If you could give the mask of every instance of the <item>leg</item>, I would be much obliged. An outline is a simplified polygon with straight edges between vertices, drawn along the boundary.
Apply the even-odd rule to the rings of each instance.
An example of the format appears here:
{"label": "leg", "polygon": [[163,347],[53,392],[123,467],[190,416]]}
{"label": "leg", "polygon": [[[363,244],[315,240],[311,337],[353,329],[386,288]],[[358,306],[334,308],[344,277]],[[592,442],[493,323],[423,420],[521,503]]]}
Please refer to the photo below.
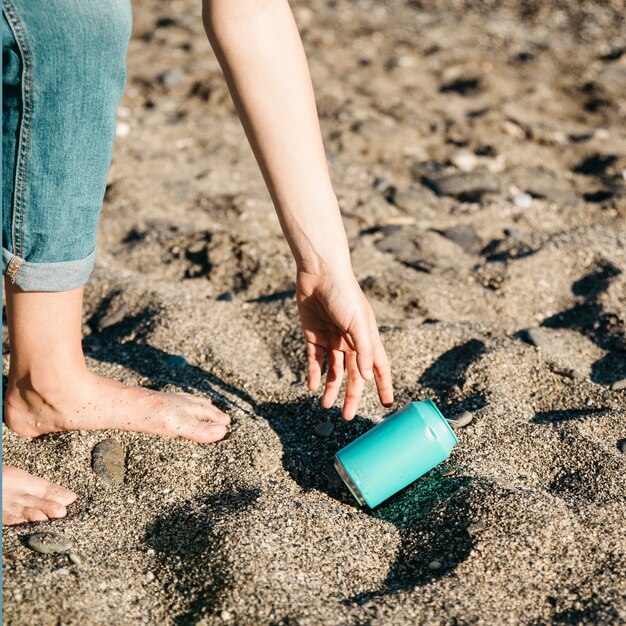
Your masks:
{"label": "leg", "polygon": [[183,437],[203,444],[224,438],[230,419],[207,400],[184,394],[160,393],[137,387],[131,387],[93,374],[88,370],[82,353],[81,336],[82,287],[66,292],[26,292],[6,281],[6,300],[11,356],[5,406],[5,423],[21,436],[34,437],[47,433],[70,430],[116,429]]}
{"label": "leg", "polygon": [[[27,0],[2,0],[3,82],[3,182],[2,257],[6,288],[11,358],[4,421],[19,434],[32,437],[60,430],[114,428],[184,437],[199,442],[213,442],[226,435],[229,418],[206,401],[183,394],[161,394],[121,385],[89,373],[81,349],[82,286],[91,272],[95,257],[95,235],[111,157],[117,105],[125,83],[125,58],[130,29],[130,0],[59,0],[53,3],[38,3]],[[3,515],[7,524],[61,517],[75,494],[13,468],[3,468]]]}

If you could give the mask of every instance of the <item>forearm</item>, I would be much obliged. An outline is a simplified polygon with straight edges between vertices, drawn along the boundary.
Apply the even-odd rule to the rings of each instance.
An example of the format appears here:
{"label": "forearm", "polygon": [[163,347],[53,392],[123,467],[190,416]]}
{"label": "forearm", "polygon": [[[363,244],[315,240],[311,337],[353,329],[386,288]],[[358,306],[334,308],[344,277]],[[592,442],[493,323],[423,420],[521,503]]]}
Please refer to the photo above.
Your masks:
{"label": "forearm", "polygon": [[287,0],[204,0],[203,16],[206,31],[224,73],[237,110],[277,211],[280,222],[299,269],[313,273],[323,272],[326,267],[350,268],[348,245],[336,198],[332,188],[322,140],[310,75],[302,43]]}

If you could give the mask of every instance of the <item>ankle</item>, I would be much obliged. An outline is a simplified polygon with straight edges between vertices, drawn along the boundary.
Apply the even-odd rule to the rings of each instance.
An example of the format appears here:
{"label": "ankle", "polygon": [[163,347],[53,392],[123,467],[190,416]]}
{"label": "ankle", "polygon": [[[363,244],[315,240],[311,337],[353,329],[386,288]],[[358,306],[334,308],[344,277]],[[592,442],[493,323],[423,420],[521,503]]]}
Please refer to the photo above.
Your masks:
{"label": "ankle", "polygon": [[55,398],[61,397],[68,386],[68,381],[72,381],[73,384],[89,375],[85,362],[68,363],[61,367],[48,363],[42,367],[37,365],[28,367],[23,364],[9,368],[9,374],[7,388],[7,403],[20,399],[28,403],[37,396],[49,402],[54,402]]}

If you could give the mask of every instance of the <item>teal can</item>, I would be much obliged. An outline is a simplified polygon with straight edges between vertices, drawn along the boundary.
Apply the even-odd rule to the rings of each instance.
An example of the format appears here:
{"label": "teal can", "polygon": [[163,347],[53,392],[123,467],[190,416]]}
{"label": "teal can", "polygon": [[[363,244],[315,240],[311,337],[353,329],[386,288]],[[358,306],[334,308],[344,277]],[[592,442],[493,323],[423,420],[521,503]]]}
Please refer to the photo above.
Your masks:
{"label": "teal can", "polygon": [[335,468],[359,504],[375,507],[447,459],[458,440],[448,422],[431,399],[417,402],[412,402],[390,416],[339,451],[335,457]]}

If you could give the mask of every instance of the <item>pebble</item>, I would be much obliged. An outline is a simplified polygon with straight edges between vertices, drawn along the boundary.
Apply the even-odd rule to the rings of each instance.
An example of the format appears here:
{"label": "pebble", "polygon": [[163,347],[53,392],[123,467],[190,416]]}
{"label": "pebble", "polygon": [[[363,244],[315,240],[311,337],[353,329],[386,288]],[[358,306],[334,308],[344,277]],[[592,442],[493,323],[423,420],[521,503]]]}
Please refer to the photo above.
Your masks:
{"label": "pebble", "polygon": [[37,552],[44,554],[63,553],[67,552],[71,549],[72,545],[71,541],[63,535],[51,532],[43,532],[30,535],[26,539],[26,546]]}
{"label": "pebble", "polygon": [[426,179],[426,183],[439,195],[458,197],[479,197],[483,194],[489,192],[498,192],[500,188],[497,178],[486,172],[463,172],[452,174],[436,179]]}
{"label": "pebble", "polygon": [[570,183],[553,172],[542,168],[520,168],[514,174],[514,181],[516,187],[530,195],[537,198],[544,198],[556,202],[576,202],[577,198],[572,189]]}
{"label": "pebble", "polygon": [[146,575],[145,578],[146,582],[151,582],[155,579],[155,575],[153,572],[149,571]]}
{"label": "pebble", "polygon": [[441,568],[442,566],[441,562],[437,560],[432,560],[428,565],[429,569],[433,570],[437,570]]}
{"label": "pebble", "polygon": [[82,559],[81,558],[78,554],[74,552],[70,552],[69,556],[69,560],[74,564],[76,565],[80,565],[82,563]]}
{"label": "pebble", "polygon": [[122,138],[128,136],[131,128],[129,123],[124,121],[118,121],[116,125],[115,134],[118,137]]}
{"label": "pebble", "polygon": [[485,529],[486,526],[484,522],[480,521],[468,525],[467,530],[470,535],[473,535]]}
{"label": "pebble", "polygon": [[453,475],[457,472],[456,471],[455,469],[449,469],[441,473],[441,477],[448,477]]}
{"label": "pebble", "polygon": [[454,227],[441,231],[444,236],[458,245],[466,252],[471,253],[478,252],[482,246],[481,240],[473,226],[469,224],[461,224],[454,225]]}
{"label": "pebble", "polygon": [[121,302],[119,305],[108,312],[97,322],[97,331],[102,331],[118,323],[123,320],[126,314],[128,307],[127,303]]}
{"label": "pebble", "polygon": [[530,344],[540,348],[545,351],[552,354],[561,356],[564,355],[564,351],[559,347],[554,345],[542,330],[534,328],[524,330],[525,337]]}
{"label": "pebble", "polygon": [[617,446],[621,453],[626,454],[626,439],[622,439],[617,442]]}
{"label": "pebble", "polygon": [[167,87],[175,87],[180,85],[184,83],[185,76],[183,72],[180,68],[173,68],[160,74],[157,79],[161,84]]}
{"label": "pebble", "polygon": [[379,250],[401,256],[410,256],[416,251],[413,242],[404,237],[396,235],[389,235],[376,242],[376,246]]}
{"label": "pebble", "polygon": [[230,621],[233,617],[232,613],[230,611],[226,610],[222,610],[220,614],[220,618],[224,621]]}
{"label": "pebble", "polygon": [[183,368],[189,364],[186,358],[182,356],[178,355],[169,355],[166,360],[167,364],[172,367]]}
{"label": "pebble", "polygon": [[519,208],[524,209],[532,207],[533,200],[532,196],[527,193],[519,193],[512,196],[512,200],[515,205]]}
{"label": "pebble", "polygon": [[611,390],[617,391],[618,390],[626,389],[626,378],[614,382],[611,386]]}
{"label": "pebble", "polygon": [[468,425],[472,422],[473,418],[473,414],[469,411],[465,411],[460,414],[457,418],[452,421],[451,426],[454,428],[462,428]]}
{"label": "pebble", "polygon": [[111,485],[124,483],[125,467],[125,451],[120,442],[115,439],[109,438],[100,442],[93,448],[92,455],[92,470],[107,483]]}
{"label": "pebble", "polygon": [[459,169],[465,172],[469,172],[475,169],[478,164],[478,159],[473,152],[466,150],[462,150],[454,153],[450,158],[450,163]]}
{"label": "pebble", "polygon": [[63,576],[69,575],[70,572],[68,568],[60,568],[54,571],[56,573]]}
{"label": "pebble", "polygon": [[316,425],[314,431],[317,436],[321,438],[326,438],[330,436],[333,432],[335,427],[332,422],[323,422]]}

